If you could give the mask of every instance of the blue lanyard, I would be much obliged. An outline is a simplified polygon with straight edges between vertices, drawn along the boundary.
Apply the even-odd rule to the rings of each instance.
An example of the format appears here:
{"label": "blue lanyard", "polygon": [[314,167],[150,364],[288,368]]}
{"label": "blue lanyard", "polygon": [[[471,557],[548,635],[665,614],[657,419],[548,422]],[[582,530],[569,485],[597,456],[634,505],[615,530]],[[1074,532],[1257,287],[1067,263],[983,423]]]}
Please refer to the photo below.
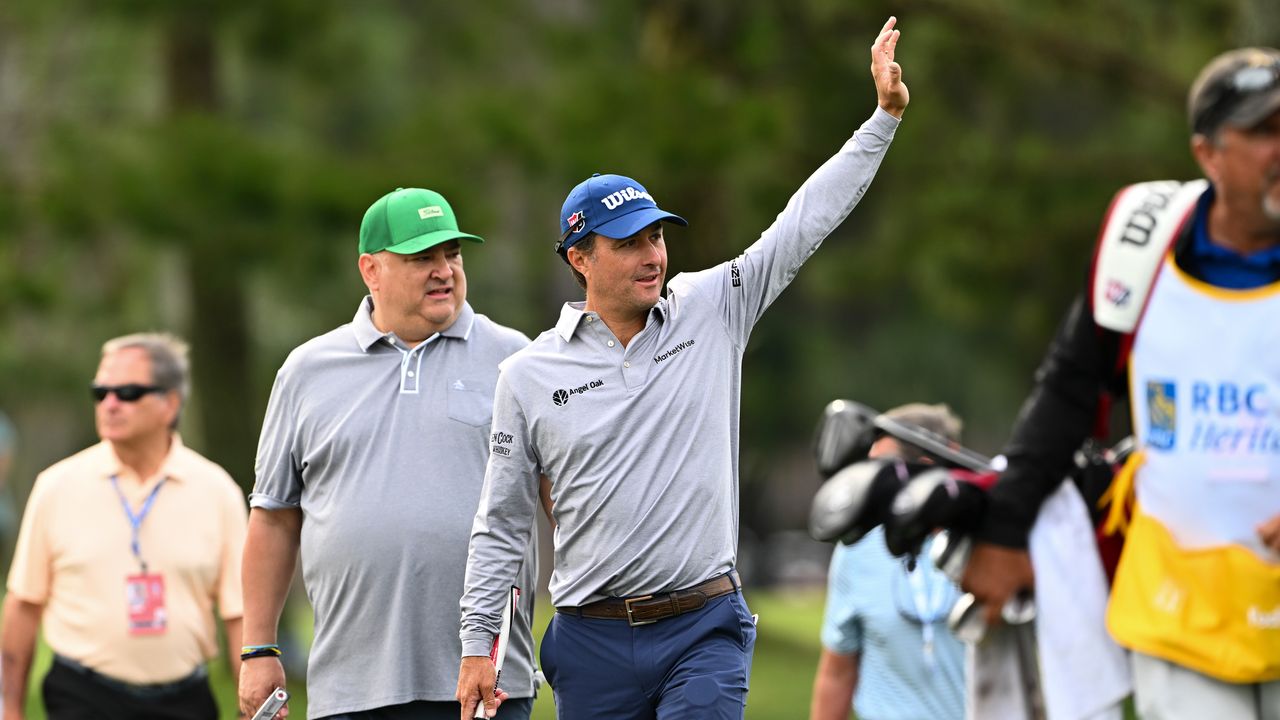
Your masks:
{"label": "blue lanyard", "polygon": [[[907,572],[905,564],[900,573],[895,574],[892,592],[899,613],[903,618],[921,624],[922,644],[922,655],[926,668],[932,670],[936,664],[934,653],[935,624],[944,620],[949,614],[957,593],[949,578],[935,568],[926,566],[922,556],[913,570]],[[909,584],[910,598],[915,613],[910,613],[904,608],[901,598],[904,589],[902,580],[904,576]],[[925,543],[922,554],[928,553],[929,544]]]}
{"label": "blue lanyard", "polygon": [[160,490],[167,478],[162,478],[153,489],[141,506],[137,514],[133,512],[124,494],[120,489],[117,475],[112,475],[110,479],[130,523],[132,536],[131,549],[140,564],[142,574],[147,574],[147,566],[141,555],[140,546],[140,528],[143,521],[149,512]]}
{"label": "blue lanyard", "polygon": [[[906,620],[919,623],[926,627],[942,621],[948,616],[957,594],[953,583],[939,570],[926,564],[924,557],[920,557],[914,570],[908,571],[904,563],[900,573],[895,573],[892,592],[899,614]],[[932,538],[923,545],[922,555],[928,552]]]}

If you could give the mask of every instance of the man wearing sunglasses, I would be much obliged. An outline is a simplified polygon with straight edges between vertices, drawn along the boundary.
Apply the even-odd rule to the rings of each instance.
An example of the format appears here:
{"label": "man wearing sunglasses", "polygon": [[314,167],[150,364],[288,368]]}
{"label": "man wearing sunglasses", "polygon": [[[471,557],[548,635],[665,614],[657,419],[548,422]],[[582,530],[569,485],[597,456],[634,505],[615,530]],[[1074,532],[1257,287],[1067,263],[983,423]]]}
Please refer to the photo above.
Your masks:
{"label": "man wearing sunglasses", "polygon": [[[467,302],[462,243],[482,243],[480,237],[460,231],[452,208],[442,195],[429,190],[408,187],[386,194],[368,209],[360,226],[358,268],[369,291],[350,322],[295,349],[276,374],[259,445],[245,557],[245,657],[240,685],[241,711],[250,715],[285,677],[278,655],[298,649],[276,647],[277,625],[300,549],[304,582],[316,615],[307,675],[309,716],[347,720],[454,719],[462,712],[453,694],[461,647],[458,610],[471,525],[479,500],[489,448],[493,396],[500,362],[528,343],[527,337],[476,313]],[[522,549],[523,564],[512,582],[524,590],[511,627],[501,686],[511,695],[500,718],[526,720],[532,709],[533,681],[532,604],[536,574],[535,542]]]}
{"label": "man wearing sunglasses", "polygon": [[22,718],[37,629],[41,628],[55,658],[42,687],[47,716],[52,719],[217,718],[218,711],[208,683],[205,662],[217,654],[215,608],[223,620],[231,669],[238,672],[242,605],[239,560],[247,524],[243,493],[224,470],[183,445],[175,431],[189,388],[186,345],[168,335],[138,334],[107,341],[91,390],[100,443],[50,467],[37,478],[27,504],[9,576],[2,631],[4,719]]}
{"label": "man wearing sunglasses", "polygon": [[1073,304],[1038,373],[1036,387],[1024,405],[1006,452],[1008,467],[990,493],[991,503],[963,585],[995,614],[1014,593],[1033,584],[1026,537],[1041,504],[1066,474],[1078,446],[1102,427],[1112,398],[1128,398],[1138,447],[1113,487],[1115,497],[1137,499],[1131,517],[1117,501],[1107,529],[1128,527],[1108,605],[1107,628],[1130,651],[1138,712],[1145,719],[1206,717],[1274,720],[1280,717],[1280,351],[1280,49],[1245,47],[1219,55],[1202,70],[1188,94],[1191,151],[1207,179],[1186,183],[1169,181],[1132,185],[1116,195],[1102,229],[1085,293]]}
{"label": "man wearing sunglasses", "polygon": [[[908,569],[904,559],[892,557],[885,544],[883,525],[852,545],[837,544],[831,560],[826,607],[821,633],[822,649],[814,685],[809,720],[847,720],[852,706],[860,719],[885,720],[922,718],[962,720],[965,712],[964,647],[947,628],[947,617],[959,594],[954,584],[932,564],[927,540],[914,568]],[[962,424],[947,406],[912,403],[885,412],[886,417],[923,428],[958,443]],[[868,452],[868,458],[894,458],[909,462],[929,461],[919,448],[886,435],[877,439]]]}

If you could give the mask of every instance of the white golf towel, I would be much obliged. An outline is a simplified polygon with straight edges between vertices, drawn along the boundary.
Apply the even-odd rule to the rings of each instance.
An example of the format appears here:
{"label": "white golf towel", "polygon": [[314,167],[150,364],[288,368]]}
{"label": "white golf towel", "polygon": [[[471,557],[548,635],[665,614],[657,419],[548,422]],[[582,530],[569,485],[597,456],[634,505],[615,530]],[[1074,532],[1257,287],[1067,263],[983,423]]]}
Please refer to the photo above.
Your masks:
{"label": "white golf towel", "polygon": [[[1133,691],[1126,651],[1111,639],[1104,624],[1109,584],[1095,550],[1094,533],[1085,504],[1073,482],[1063,482],[1042,506],[1029,538],[1029,549],[1035,573],[1036,631],[1042,688],[1048,720],[1118,720],[1123,717],[1121,702]],[[968,720],[1007,720],[1026,717],[1026,704],[1019,684],[1006,679],[1017,677],[1016,648],[1010,633],[997,631],[967,653],[969,686],[966,711]]]}

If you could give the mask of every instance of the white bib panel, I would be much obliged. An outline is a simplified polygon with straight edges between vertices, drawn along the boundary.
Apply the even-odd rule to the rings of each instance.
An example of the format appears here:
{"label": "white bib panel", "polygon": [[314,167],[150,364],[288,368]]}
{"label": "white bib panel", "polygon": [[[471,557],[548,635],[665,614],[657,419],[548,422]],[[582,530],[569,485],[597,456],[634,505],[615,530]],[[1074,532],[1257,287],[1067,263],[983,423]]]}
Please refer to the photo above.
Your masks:
{"label": "white bib panel", "polygon": [[1138,470],[1136,491],[1139,508],[1159,521],[1171,534],[1177,545],[1187,550],[1234,544],[1246,547],[1262,559],[1277,562],[1276,554],[1263,547],[1255,527],[1280,513],[1280,282],[1252,290],[1228,290],[1210,286],[1184,274],[1169,258],[1162,266],[1133,346],[1130,361],[1130,387],[1135,433],[1146,454],[1146,464]]}

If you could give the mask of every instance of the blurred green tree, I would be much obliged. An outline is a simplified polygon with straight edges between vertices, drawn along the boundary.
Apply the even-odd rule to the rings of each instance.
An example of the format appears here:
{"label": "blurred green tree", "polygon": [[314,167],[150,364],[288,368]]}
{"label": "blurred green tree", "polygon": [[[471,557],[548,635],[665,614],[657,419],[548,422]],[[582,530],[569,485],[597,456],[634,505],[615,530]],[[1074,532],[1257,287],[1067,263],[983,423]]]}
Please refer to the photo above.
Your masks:
{"label": "blurred green tree", "polygon": [[185,422],[189,441],[250,486],[254,445],[272,375],[291,347],[348,319],[362,290],[354,266],[358,219],[371,200],[396,186],[429,185],[450,197],[465,227],[489,240],[466,254],[475,308],[532,335],[546,328],[576,287],[551,251],[564,192],[594,171],[634,175],[693,227],[670,231],[671,274],[729,259],[757,237],[807,174],[839,147],[875,106],[866,50],[887,14],[897,13],[903,34],[899,55],[913,99],[897,139],[866,198],[760,323],[748,352],[743,409],[744,516],[761,531],[795,525],[814,481],[800,476],[812,422],[827,399],[845,395],[879,407],[914,399],[948,401],[969,419],[970,441],[987,452],[998,449],[1060,312],[1080,286],[1098,223],[1112,193],[1129,181],[1197,175],[1187,149],[1184,91],[1202,62],[1225,47],[1277,37],[1271,0],[1220,0],[1020,3],[1013,0],[746,3],[721,0],[592,3],[585,0],[389,3],[115,0],[87,5],[63,0],[14,0],[0,7],[0,402],[24,430],[19,479],[92,439],[84,392],[101,339],[142,328],[168,328],[192,339],[197,393]]}

